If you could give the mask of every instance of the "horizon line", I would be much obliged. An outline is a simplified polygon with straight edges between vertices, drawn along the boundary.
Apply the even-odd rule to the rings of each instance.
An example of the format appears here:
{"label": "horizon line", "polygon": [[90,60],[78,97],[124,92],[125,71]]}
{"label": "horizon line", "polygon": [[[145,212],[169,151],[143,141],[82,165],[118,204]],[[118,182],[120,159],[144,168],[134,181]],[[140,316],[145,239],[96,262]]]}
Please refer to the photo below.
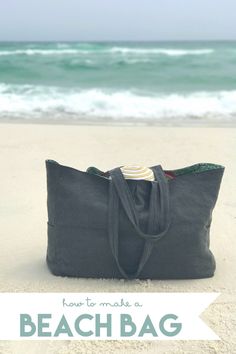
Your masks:
{"label": "horizon line", "polygon": [[235,39],[92,39],[72,39],[74,40],[66,39],[52,39],[48,40],[40,39],[35,40],[21,39],[22,40],[16,39],[17,40],[12,39],[8,40],[3,39],[0,39],[0,43],[4,43],[17,42],[21,43],[32,42],[45,42],[49,43],[58,42],[207,42],[212,41],[210,42],[231,41],[236,41],[236,37]]}

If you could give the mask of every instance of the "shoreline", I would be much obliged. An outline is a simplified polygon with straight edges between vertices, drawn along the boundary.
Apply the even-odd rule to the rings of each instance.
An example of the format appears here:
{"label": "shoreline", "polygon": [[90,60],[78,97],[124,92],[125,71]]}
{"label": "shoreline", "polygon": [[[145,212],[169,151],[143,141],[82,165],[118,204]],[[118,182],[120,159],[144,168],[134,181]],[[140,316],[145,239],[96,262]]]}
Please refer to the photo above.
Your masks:
{"label": "shoreline", "polygon": [[206,121],[197,119],[159,119],[157,120],[153,119],[143,120],[145,119],[128,118],[121,120],[109,118],[92,117],[82,118],[79,117],[75,119],[65,118],[0,118],[0,124],[4,124],[35,125],[52,125],[75,126],[104,126],[117,127],[115,126],[130,127],[142,126],[145,127],[176,127],[176,128],[186,127],[193,128],[191,127],[204,128],[236,128],[236,121],[210,120]]}

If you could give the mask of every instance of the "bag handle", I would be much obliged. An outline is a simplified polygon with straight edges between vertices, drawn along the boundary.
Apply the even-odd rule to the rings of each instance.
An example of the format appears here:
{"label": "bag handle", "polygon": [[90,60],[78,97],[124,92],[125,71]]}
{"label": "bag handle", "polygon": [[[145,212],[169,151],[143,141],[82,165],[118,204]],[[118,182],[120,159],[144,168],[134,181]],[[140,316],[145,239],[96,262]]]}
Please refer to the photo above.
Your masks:
{"label": "bag handle", "polygon": [[[161,166],[156,166],[152,168],[157,181],[151,182],[152,184],[150,199],[148,226],[148,233],[143,232],[140,227],[139,224],[138,216],[134,201],[128,185],[119,167],[110,171],[111,181],[110,179],[109,194],[108,217],[108,230],[111,249],[117,265],[122,275],[126,278],[137,278],[151,254],[155,242],[159,241],[166,233],[169,227],[170,223],[169,192],[168,183]],[[119,200],[128,218],[138,235],[145,240],[143,251],[139,263],[138,268],[135,273],[131,274],[126,273],[119,261],[118,243],[119,237]],[[160,193],[160,214],[158,215],[157,207],[158,201],[158,186]]]}

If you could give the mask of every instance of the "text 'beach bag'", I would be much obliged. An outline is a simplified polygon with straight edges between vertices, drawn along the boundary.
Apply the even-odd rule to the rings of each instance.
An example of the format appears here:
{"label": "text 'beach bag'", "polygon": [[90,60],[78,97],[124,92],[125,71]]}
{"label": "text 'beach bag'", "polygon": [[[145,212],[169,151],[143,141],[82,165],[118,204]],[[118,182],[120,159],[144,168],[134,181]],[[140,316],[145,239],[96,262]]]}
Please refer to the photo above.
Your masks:
{"label": "text 'beach bag'", "polygon": [[84,172],[65,166],[51,160],[46,160],[47,174],[48,236],[47,263],[52,273],[56,275],[77,277],[143,279],[165,279],[204,278],[213,276],[215,269],[215,259],[209,248],[209,234],[212,217],[212,212],[216,202],[224,170],[223,166],[207,163],[203,163],[180,169],[164,172],[160,165],[151,168],[155,177],[155,181],[125,179],[119,167],[104,173],[95,168],[90,168]]}

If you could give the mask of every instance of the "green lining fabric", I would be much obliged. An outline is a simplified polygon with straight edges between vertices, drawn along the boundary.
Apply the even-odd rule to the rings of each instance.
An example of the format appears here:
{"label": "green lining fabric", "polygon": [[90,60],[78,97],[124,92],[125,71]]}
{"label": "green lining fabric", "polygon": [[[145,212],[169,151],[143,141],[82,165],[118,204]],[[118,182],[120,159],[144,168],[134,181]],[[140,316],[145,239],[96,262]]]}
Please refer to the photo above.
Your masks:
{"label": "green lining fabric", "polygon": [[206,171],[222,168],[223,168],[223,166],[215,164],[209,163],[200,163],[198,164],[197,164],[183,168],[174,170],[169,170],[169,172],[172,172],[175,176],[184,175],[182,174],[200,173]]}
{"label": "green lining fabric", "polygon": [[87,173],[97,175],[104,175],[104,172],[93,166],[89,167],[88,167],[86,171]]}

